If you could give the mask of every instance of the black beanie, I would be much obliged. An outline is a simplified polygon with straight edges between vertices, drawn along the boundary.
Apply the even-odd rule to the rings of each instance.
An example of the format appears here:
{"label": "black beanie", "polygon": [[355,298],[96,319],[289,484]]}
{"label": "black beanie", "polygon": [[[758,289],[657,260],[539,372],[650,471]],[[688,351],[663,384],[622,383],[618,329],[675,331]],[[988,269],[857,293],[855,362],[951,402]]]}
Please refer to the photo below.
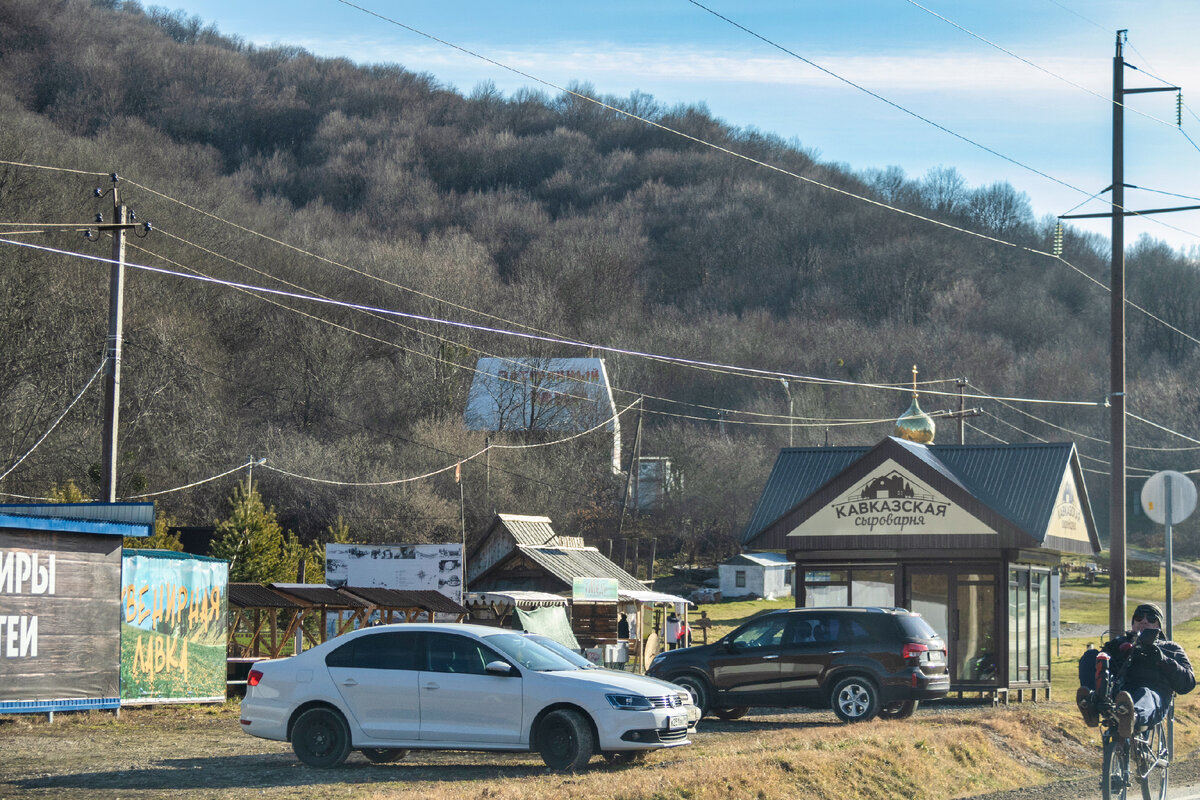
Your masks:
{"label": "black beanie", "polygon": [[1132,617],[1136,617],[1146,613],[1154,615],[1158,619],[1160,624],[1165,624],[1165,616],[1159,606],[1153,603],[1140,603],[1134,610]]}

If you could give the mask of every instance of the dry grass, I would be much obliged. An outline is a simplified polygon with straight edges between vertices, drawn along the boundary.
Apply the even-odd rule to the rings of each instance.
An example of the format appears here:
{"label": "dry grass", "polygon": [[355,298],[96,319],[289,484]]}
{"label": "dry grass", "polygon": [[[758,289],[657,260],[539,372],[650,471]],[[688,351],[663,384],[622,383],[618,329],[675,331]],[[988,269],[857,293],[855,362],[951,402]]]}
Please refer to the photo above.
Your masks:
{"label": "dry grass", "polygon": [[[107,713],[59,714],[51,725],[41,717],[0,717],[0,798],[90,797],[95,798],[155,798],[200,797],[243,800],[249,794],[264,798],[342,798],[558,800],[565,796],[615,800],[763,798],[954,798],[1083,775],[1098,770],[1099,752],[1094,732],[1084,729],[1069,703],[1040,703],[1005,709],[929,706],[909,721],[843,726],[828,712],[753,714],[738,722],[705,721],[691,746],[655,753],[643,765],[610,767],[597,757],[586,774],[567,776],[548,773],[534,754],[414,753],[395,765],[369,765],[356,754],[343,769],[323,771],[300,766],[286,745],[251,738],[238,731],[236,702],[222,707],[168,707],[124,710],[119,720]],[[1181,752],[1195,752],[1194,715],[1189,709],[1176,735]]]}
{"label": "dry grass", "polygon": [[[1099,774],[1099,746],[1097,732],[1083,726],[1074,707],[1074,663],[1087,640],[1065,640],[1053,666],[1055,700],[997,708],[936,703],[922,707],[911,720],[844,726],[829,712],[752,713],[738,722],[704,721],[691,746],[655,753],[642,765],[610,767],[597,757],[585,774],[566,776],[549,773],[535,754],[413,753],[397,764],[371,766],[356,754],[342,769],[321,771],[300,765],[286,744],[254,739],[239,731],[237,701],[220,706],[179,706],[124,709],[119,719],[110,713],[59,714],[52,725],[39,715],[0,717],[0,800],[67,797],[243,800],[247,797],[358,800],[560,800],[565,796],[604,800],[701,800],[811,798],[818,800],[889,799],[944,800]],[[1178,700],[1176,735],[1177,758],[1195,757],[1200,750],[1200,697],[1195,693]],[[706,605],[715,623],[726,630],[772,603]],[[1180,626],[1176,638],[1194,651],[1200,620]]]}

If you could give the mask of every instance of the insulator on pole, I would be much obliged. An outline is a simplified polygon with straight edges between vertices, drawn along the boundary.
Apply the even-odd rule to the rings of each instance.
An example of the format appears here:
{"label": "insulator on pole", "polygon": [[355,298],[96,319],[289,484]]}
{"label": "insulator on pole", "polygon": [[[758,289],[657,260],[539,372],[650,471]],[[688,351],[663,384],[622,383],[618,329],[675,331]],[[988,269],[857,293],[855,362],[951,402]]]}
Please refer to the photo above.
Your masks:
{"label": "insulator on pole", "polygon": [[1055,257],[1061,257],[1063,250],[1063,230],[1061,221],[1057,222],[1054,234],[1053,247],[1053,253]]}
{"label": "insulator on pole", "polygon": [[1182,108],[1183,104],[1182,97],[1182,91],[1181,89],[1177,91],[1176,109],[1177,123],[1177,127],[1182,127]]}

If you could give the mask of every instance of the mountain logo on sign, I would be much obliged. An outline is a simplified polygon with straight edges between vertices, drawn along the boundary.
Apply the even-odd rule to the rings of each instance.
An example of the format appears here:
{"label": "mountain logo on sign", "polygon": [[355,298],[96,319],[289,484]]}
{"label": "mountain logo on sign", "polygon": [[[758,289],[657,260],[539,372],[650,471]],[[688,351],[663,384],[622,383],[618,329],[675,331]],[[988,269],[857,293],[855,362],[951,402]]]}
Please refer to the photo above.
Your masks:
{"label": "mountain logo on sign", "polygon": [[853,518],[856,526],[864,527],[873,532],[878,527],[902,531],[907,527],[924,526],[933,518],[944,518],[950,505],[897,471],[869,478],[861,487],[851,491],[842,501],[832,505],[838,519]]}

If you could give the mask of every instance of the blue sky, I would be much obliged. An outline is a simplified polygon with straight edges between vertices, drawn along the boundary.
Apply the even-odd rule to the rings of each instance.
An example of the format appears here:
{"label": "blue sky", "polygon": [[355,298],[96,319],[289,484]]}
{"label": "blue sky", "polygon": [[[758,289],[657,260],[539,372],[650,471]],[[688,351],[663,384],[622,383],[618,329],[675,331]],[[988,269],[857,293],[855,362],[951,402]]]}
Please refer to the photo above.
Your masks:
{"label": "blue sky", "polygon": [[[1200,187],[1200,4],[1178,0],[1010,0],[1006,3],[938,0],[707,1],[701,6],[686,0],[610,0],[606,3],[355,0],[355,5],[553,84],[590,83],[600,95],[650,94],[663,105],[704,103],[722,121],[791,139],[823,161],[841,163],[858,172],[895,165],[914,179],[937,167],[955,167],[973,187],[1005,180],[1028,195],[1038,216],[1065,213],[1111,183],[1112,62],[1117,28],[1129,29],[1124,59],[1141,71],[1126,69],[1126,88],[1173,85],[1184,88],[1183,133],[1175,125],[1175,94],[1153,93],[1126,98],[1126,182],[1144,189],[1127,191],[1127,207],[1139,209],[1200,203]],[[183,11],[258,45],[298,45],[318,55],[347,57],[359,63],[396,63],[466,93],[487,80],[506,94],[528,85],[557,95],[555,90],[336,0],[166,0],[162,6]],[[1200,245],[1199,211],[1128,220],[1127,242],[1145,232],[1183,250]],[[1071,223],[1108,237],[1108,221]],[[853,87],[846,80],[879,95],[912,115]],[[1077,211],[1106,211],[1095,199]]]}

